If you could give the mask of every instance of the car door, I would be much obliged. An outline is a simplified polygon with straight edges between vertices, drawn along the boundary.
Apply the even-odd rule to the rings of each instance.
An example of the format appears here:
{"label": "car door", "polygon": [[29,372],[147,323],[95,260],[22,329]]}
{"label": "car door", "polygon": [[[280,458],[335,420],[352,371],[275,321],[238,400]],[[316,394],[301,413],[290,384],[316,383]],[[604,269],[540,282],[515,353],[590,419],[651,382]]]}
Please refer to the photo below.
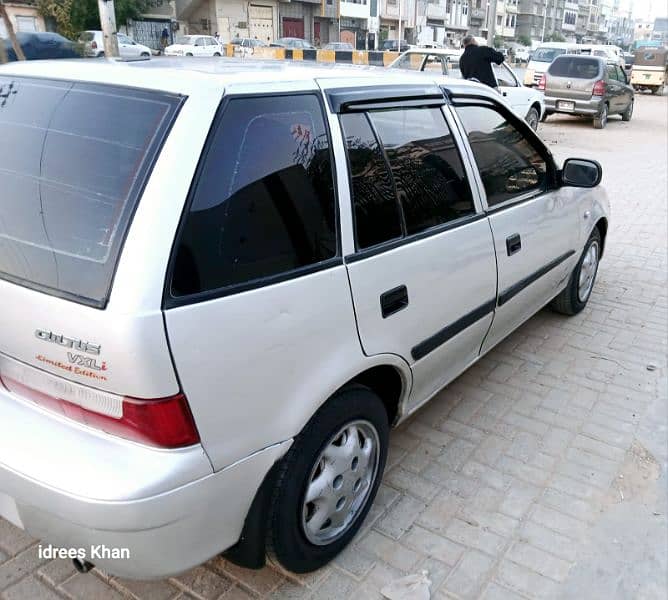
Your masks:
{"label": "car door", "polygon": [[204,37],[198,37],[194,39],[192,52],[194,56],[205,56],[207,53],[206,46],[206,42]]}
{"label": "car door", "polygon": [[633,89],[629,83],[627,76],[623,69],[619,65],[616,68],[618,79],[620,83],[621,89],[622,104],[621,111],[625,111],[632,102],[634,98]]}
{"label": "car door", "polygon": [[613,64],[606,64],[607,86],[607,95],[609,103],[609,113],[614,113],[623,112],[625,101],[624,89],[617,72],[617,66]]}
{"label": "car door", "polygon": [[498,295],[494,320],[481,350],[487,351],[553,298],[565,284],[578,258],[576,253],[579,227],[577,205],[572,195],[557,186],[556,167],[549,151],[525,123],[497,102],[474,100],[464,96],[455,98],[455,112],[468,139],[471,156],[477,166],[478,181],[494,239],[498,271]]}
{"label": "car door", "polygon": [[138,57],[140,53],[138,46],[129,38],[122,34],[118,34],[119,53],[122,58],[131,58]]}
{"label": "car door", "polygon": [[494,74],[500,91],[517,114],[523,117],[526,115],[529,109],[529,99],[531,90],[520,85],[515,75],[505,62],[500,65],[492,63]]}
{"label": "car door", "polygon": [[[432,98],[420,98],[426,89],[412,90],[403,87],[398,93],[414,94],[411,100],[388,102],[372,90],[356,90],[349,105],[344,91],[330,94],[330,102],[337,112],[346,148],[350,179],[350,203],[354,225],[354,252],[345,256],[362,346],[367,355],[391,353],[405,358],[413,371],[413,386],[409,402],[411,409],[423,402],[477,359],[480,345],[492,320],[496,288],[496,268],[491,234],[480,205],[469,184],[470,172],[461,157],[458,146],[459,138],[443,111],[444,98],[437,87]],[[376,103],[373,110],[354,105],[367,93],[366,102]],[[341,201],[346,211],[346,195],[342,189]]]}

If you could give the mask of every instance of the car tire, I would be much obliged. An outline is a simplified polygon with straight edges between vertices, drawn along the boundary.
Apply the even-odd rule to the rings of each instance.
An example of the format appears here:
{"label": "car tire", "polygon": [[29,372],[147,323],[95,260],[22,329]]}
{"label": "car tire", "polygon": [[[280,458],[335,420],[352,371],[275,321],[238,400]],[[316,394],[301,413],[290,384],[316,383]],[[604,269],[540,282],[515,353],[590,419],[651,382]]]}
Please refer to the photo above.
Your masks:
{"label": "car tire", "polygon": [[545,122],[547,119],[552,113],[548,112],[549,111],[544,111],[543,115],[542,115],[540,120],[541,122]]}
{"label": "car tire", "polygon": [[607,104],[603,104],[600,113],[594,118],[593,123],[594,128],[598,129],[602,129],[606,127],[608,119],[608,109]]}
{"label": "car tire", "polygon": [[583,310],[590,298],[597,274],[601,247],[601,238],[598,228],[594,228],[586,244],[579,261],[570,276],[568,284],[561,293],[554,298],[550,304],[551,309],[561,314],[572,316]]}
{"label": "car tire", "polygon": [[190,57],[194,56],[193,55],[192,53],[186,53],[185,56]]}
{"label": "car tire", "polygon": [[[359,529],[372,504],[382,477],[387,455],[389,426],[387,413],[380,398],[367,387],[356,385],[342,389],[322,406],[296,438],[292,446],[282,461],[273,491],[267,528],[267,555],[271,561],[276,561],[291,572],[304,573],[320,568],[334,558],[351,540]],[[313,499],[309,502],[307,494],[311,494]]]}
{"label": "car tire", "polygon": [[221,54],[217,52],[212,55],[215,57],[221,57]]}
{"label": "car tire", "polygon": [[662,85],[660,86],[658,86],[652,89],[652,94],[661,96],[662,95],[664,94],[664,86]]}
{"label": "car tire", "polygon": [[140,56],[145,58],[146,57],[150,57],[150,54],[146,52],[142,52]]}
{"label": "car tire", "polygon": [[622,114],[622,120],[626,122],[630,121],[632,117],[634,106],[634,101],[632,101],[627,108]]}
{"label": "car tire", "polygon": [[535,107],[531,107],[528,112],[524,120],[528,123],[532,130],[537,131],[538,126],[540,119],[539,111]]}

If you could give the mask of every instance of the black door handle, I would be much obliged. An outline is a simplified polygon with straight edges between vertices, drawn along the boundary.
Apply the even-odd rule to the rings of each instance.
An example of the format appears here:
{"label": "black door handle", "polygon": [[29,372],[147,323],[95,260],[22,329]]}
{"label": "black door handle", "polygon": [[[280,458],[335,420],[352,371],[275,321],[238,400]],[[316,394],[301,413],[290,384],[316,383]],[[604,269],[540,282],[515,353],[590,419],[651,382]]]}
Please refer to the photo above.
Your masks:
{"label": "black door handle", "polygon": [[521,249],[521,239],[519,234],[514,234],[506,238],[507,255],[510,256],[520,251]]}
{"label": "black door handle", "polygon": [[380,297],[381,314],[382,314],[383,319],[407,307],[409,303],[408,295],[406,286],[403,285],[384,292]]}

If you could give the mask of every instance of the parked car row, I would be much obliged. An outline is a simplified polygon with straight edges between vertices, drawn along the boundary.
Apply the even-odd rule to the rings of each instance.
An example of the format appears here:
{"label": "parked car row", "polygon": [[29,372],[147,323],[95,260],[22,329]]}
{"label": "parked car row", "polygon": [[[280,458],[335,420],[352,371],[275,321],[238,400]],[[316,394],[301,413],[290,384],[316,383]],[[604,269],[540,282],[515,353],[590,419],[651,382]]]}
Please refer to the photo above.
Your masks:
{"label": "parked car row", "polygon": [[[83,51],[81,46],[56,33],[46,32],[17,32],[16,35],[17,40],[27,60],[36,60],[70,58],[81,58]],[[3,44],[7,57],[9,61],[17,61],[16,53],[11,42],[8,38],[0,39],[0,44]]]}

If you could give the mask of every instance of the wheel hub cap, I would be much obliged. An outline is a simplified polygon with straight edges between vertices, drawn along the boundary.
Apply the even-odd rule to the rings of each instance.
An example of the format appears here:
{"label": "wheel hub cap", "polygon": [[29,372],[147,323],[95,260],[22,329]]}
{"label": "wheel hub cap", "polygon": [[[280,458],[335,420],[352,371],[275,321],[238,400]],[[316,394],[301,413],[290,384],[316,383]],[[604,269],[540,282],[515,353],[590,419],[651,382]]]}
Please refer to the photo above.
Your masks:
{"label": "wheel hub cap", "polygon": [[313,544],[322,545],[328,544],[341,537],[351,526],[365,505],[377,476],[379,457],[379,439],[375,428],[369,421],[357,420],[345,425],[328,441],[315,462],[307,483],[302,508],[302,528],[308,540]]}
{"label": "wheel hub cap", "polygon": [[598,260],[598,243],[594,242],[589,247],[585,255],[580,268],[578,287],[578,295],[580,302],[584,302],[589,298],[597,270]]}

